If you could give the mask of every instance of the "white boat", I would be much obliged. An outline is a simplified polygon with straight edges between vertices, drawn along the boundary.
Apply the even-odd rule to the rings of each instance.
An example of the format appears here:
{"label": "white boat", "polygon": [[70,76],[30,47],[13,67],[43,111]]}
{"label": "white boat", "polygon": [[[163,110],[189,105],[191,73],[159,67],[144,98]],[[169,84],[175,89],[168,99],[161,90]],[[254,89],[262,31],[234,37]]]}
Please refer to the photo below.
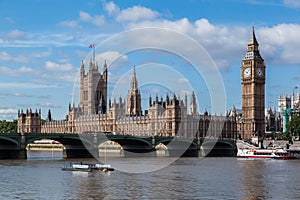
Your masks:
{"label": "white boat", "polygon": [[62,170],[67,171],[83,171],[88,172],[92,171],[92,169],[89,164],[75,163],[77,164],[73,163],[75,164],[71,163],[68,163],[70,164],[64,166],[62,169]]}
{"label": "white boat", "polygon": [[280,149],[245,149],[239,148],[237,154],[237,158],[256,159],[295,159],[296,157],[292,155],[289,154],[286,150]]}
{"label": "white boat", "polygon": [[97,164],[92,164],[84,163],[80,162],[82,163],[70,163],[66,165],[62,168],[62,170],[67,171],[84,171],[89,172],[93,170],[100,170],[105,172],[110,171],[114,171],[114,168],[111,167],[111,165]]}
{"label": "white boat", "polygon": [[90,167],[92,167],[92,169],[106,171],[114,171],[114,168],[111,167],[111,165],[105,164],[94,164]]}

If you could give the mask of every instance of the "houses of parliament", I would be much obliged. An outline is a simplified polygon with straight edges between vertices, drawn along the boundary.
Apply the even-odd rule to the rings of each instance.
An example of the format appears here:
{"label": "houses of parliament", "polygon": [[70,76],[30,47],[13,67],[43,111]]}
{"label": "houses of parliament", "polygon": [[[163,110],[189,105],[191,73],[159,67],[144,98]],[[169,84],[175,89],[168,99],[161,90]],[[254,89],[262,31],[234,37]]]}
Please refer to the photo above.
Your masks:
{"label": "houses of parliament", "polygon": [[156,136],[154,135],[167,136],[194,137],[235,138],[239,136],[245,138],[249,138],[255,133],[263,134],[265,130],[265,68],[264,61],[259,52],[259,46],[253,28],[251,38],[248,44],[246,54],[242,60],[241,69],[242,99],[242,114],[237,114],[235,107],[223,114],[216,115],[205,112],[201,115],[198,111],[196,96],[193,91],[189,98],[186,94],[183,98],[176,94],[169,95],[166,93],[165,98],[149,95],[148,104],[148,109],[143,111],[141,107],[141,94],[138,85],[138,68],[133,70],[128,92],[126,99],[121,98],[117,99],[108,99],[108,80],[108,69],[106,61],[101,70],[91,58],[86,70],[85,63],[82,61],[80,68],[80,96],[78,105],[73,104],[68,106],[68,113],[65,119],[59,120],[53,120],[49,109],[47,119],[41,120],[41,111],[24,110],[18,111],[18,133],[32,132],[53,133],[75,133],[98,132],[114,132],[120,134],[139,135]]}

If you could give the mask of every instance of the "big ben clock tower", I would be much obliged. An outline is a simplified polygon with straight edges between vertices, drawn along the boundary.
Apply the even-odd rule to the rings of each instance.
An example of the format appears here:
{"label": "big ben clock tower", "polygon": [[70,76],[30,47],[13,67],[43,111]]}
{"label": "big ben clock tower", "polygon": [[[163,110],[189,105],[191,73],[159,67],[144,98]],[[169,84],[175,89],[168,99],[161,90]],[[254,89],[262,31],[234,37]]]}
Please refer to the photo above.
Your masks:
{"label": "big ben clock tower", "polygon": [[259,52],[259,45],[257,41],[255,36],[254,27],[252,27],[252,36],[250,41],[248,44],[247,52],[245,56],[242,61],[241,72],[242,96],[242,122],[241,127],[242,131],[241,135],[244,139],[248,139],[254,134],[258,134],[259,136],[263,136],[265,129],[264,117],[265,103],[265,69],[264,60],[261,56]]}

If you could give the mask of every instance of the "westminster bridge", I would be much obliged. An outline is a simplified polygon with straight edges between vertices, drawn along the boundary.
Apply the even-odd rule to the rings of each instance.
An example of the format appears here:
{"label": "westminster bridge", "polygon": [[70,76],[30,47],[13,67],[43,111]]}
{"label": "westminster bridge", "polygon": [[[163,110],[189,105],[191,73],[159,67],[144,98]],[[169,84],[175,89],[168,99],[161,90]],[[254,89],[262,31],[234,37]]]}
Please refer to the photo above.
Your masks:
{"label": "westminster bridge", "polygon": [[0,159],[26,159],[27,157],[26,146],[34,141],[44,139],[51,139],[59,142],[64,146],[65,152],[65,156],[68,158],[76,158],[99,157],[99,145],[107,141],[113,141],[121,145],[125,153],[125,156],[156,156],[156,151],[155,147],[160,144],[165,144],[170,156],[182,157],[189,156],[235,156],[237,149],[235,140],[231,139],[219,139],[197,138],[189,138],[165,136],[143,136],[121,135],[116,135],[109,133],[95,133],[79,134],[57,133],[25,133],[21,134],[17,133],[0,133]]}

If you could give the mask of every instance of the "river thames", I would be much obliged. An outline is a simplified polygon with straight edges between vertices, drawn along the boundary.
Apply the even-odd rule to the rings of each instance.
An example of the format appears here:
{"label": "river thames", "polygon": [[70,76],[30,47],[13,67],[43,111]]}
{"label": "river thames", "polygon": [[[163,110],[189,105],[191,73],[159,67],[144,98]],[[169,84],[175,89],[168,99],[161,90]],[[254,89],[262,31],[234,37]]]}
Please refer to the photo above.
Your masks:
{"label": "river thames", "polygon": [[[62,166],[70,161],[96,162],[94,159],[63,159],[60,152],[28,152],[28,160],[0,160],[0,175],[1,179],[0,186],[0,193],[1,199],[113,199],[254,199],[300,199],[300,160],[238,160],[235,158],[207,158],[203,159],[195,158],[181,158],[165,168],[153,172],[143,173],[128,173],[118,170],[106,173],[101,171],[85,172],[70,172],[61,170]],[[133,168],[135,163],[143,163],[147,158],[120,158],[114,157],[107,160],[112,163],[130,163]],[[160,159],[166,159],[162,157]]]}

